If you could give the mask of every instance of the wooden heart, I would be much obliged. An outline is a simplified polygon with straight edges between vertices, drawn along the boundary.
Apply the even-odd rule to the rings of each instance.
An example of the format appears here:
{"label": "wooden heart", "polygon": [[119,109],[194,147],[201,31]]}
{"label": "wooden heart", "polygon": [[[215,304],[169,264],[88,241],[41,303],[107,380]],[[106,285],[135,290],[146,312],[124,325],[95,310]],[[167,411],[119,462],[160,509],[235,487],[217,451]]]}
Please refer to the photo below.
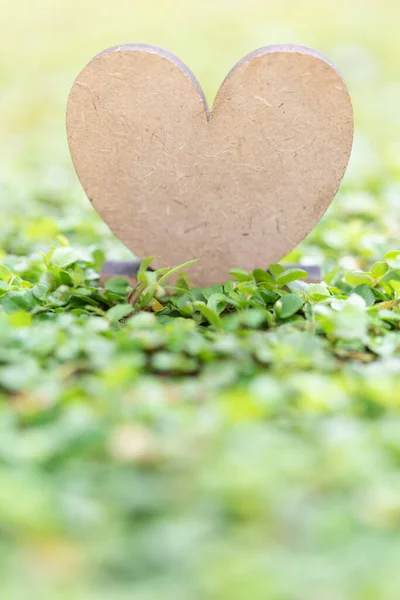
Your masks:
{"label": "wooden heart", "polygon": [[174,266],[193,258],[201,258],[189,273],[195,283],[203,285],[225,281],[230,269],[238,267],[251,270],[280,260],[312,230],[332,201],[347,167],[353,141],[353,115],[351,101],[345,84],[333,65],[315,50],[294,46],[274,46],[261,49],[247,56],[234,67],[219,90],[211,114],[199,84],[188,68],[175,56],[157,47],[140,44],[113,48],[96,57],[79,75],[72,89],[68,103],[67,124],[70,149],[78,176],[90,200],[116,236],[139,257],[159,255],[158,266]]}

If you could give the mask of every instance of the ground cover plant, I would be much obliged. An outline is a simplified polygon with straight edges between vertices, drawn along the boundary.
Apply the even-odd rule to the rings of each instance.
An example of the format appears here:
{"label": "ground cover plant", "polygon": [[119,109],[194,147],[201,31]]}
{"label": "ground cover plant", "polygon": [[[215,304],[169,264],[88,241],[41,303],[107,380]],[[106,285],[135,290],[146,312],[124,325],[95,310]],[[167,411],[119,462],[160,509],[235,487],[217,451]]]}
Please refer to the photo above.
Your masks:
{"label": "ground cover plant", "polygon": [[[230,3],[232,16],[227,20],[223,1],[204,18],[204,8],[177,1],[181,13],[194,21],[174,48],[178,28],[163,3],[157,2],[159,29],[148,6],[135,10],[123,1],[119,7],[143,24],[134,37],[164,44],[190,61],[210,93],[228,65],[255,46],[288,38],[317,46],[335,59],[346,75],[356,106],[357,136],[351,168],[338,197],[316,230],[283,262],[321,265],[322,282],[306,283],[304,270],[262,265],[251,274],[237,269],[220,285],[197,290],[190,285],[190,264],[179,267],[177,281],[167,272],[141,271],[136,290],[117,277],[100,286],[99,273],[104,259],[128,256],[87,204],[69,165],[62,126],[66,92],[83,59],[104,47],[131,37],[132,23],[111,18],[111,9],[88,0],[83,9],[73,0],[60,13],[55,4],[39,0],[39,10],[23,0],[25,11],[10,5],[5,12],[15,26],[0,39],[5,67],[1,73],[0,248],[0,597],[5,599],[138,600],[397,600],[400,592],[400,375],[400,177],[398,155],[398,66],[394,60],[399,6],[388,1],[384,20],[379,3],[336,2],[334,8],[310,1],[307,12],[292,2],[271,3],[267,19],[260,1]],[[22,41],[12,61],[8,51],[16,32]],[[26,35],[33,22],[41,34],[35,41]],[[204,57],[199,49],[206,36],[211,45]],[[35,80],[31,93],[20,95],[24,85]],[[226,38],[223,44],[215,34],[223,24]],[[96,7],[93,29],[87,24]]]}

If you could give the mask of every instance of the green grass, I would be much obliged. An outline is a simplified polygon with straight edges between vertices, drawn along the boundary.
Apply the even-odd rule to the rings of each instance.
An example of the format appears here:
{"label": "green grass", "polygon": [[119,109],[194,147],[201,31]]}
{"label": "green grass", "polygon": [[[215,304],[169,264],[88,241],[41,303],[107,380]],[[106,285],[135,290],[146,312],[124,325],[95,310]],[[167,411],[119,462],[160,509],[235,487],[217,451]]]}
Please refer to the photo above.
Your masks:
{"label": "green grass", "polygon": [[[58,2],[21,0],[2,9],[0,117],[0,597],[5,600],[158,600],[397,600],[400,594],[400,326],[400,150],[398,35],[400,7],[394,0],[361,2],[271,1],[147,2]],[[345,76],[354,99],[357,133],[352,163],[340,193],[315,231],[286,260],[320,265],[325,278],[321,284],[305,284],[302,272],[288,272],[278,266],[252,273],[233,271],[231,281],[206,289],[193,289],[183,274],[175,294],[161,273],[142,273],[133,304],[128,303],[131,290],[118,278],[99,288],[98,274],[104,259],[129,256],[91,209],[73,174],[65,142],[64,113],[68,90],[79,69],[100,49],[126,41],[146,41],[162,45],[180,55],[196,73],[211,100],[230,66],[247,52],[267,43],[292,42],[315,46],[333,58]]]}

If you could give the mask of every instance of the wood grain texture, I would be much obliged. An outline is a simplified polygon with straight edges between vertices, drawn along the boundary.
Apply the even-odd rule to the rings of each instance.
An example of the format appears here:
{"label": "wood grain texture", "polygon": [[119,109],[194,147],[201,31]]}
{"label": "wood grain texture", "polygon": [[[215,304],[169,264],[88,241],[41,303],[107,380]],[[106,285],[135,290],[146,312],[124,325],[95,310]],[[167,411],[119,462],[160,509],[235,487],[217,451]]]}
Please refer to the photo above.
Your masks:
{"label": "wood grain texture", "polygon": [[320,219],[333,199],[347,167],[353,140],[353,115],[351,102],[345,83],[331,63],[314,50],[293,46],[277,46],[260,49],[244,58],[230,73],[221,87],[211,111],[193,74],[178,58],[160,48],[139,44],[109,49],[94,59],[79,75],[71,91],[67,112],[68,141],[77,174],[90,200],[116,236],[140,258],[157,254],[156,266],[173,266],[194,258],[201,260],[188,271],[191,279],[200,286],[225,281],[231,268],[239,267],[250,270],[280,260],[308,234]]}

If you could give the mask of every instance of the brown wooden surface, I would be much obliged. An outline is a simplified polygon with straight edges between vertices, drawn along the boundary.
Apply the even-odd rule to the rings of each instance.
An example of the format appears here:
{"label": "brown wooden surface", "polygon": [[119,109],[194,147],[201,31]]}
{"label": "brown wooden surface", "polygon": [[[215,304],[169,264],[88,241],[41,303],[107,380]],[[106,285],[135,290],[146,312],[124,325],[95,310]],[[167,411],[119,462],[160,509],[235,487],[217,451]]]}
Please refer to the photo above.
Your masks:
{"label": "brown wooden surface", "polygon": [[155,262],[156,268],[200,257],[199,262],[188,270],[188,276],[199,286],[227,280],[229,269],[239,266],[247,270],[278,262],[312,230],[332,201],[347,167],[353,140],[353,112],[346,85],[330,61],[314,50],[295,46],[276,46],[263,48],[247,56],[229,73],[218,94],[211,112],[193,73],[176,57],[157,47],[140,44],[113,48],[96,57],[79,75],[70,94],[67,115],[68,138],[74,165],[89,199],[117,237],[139,257],[154,255],[162,257]]}

